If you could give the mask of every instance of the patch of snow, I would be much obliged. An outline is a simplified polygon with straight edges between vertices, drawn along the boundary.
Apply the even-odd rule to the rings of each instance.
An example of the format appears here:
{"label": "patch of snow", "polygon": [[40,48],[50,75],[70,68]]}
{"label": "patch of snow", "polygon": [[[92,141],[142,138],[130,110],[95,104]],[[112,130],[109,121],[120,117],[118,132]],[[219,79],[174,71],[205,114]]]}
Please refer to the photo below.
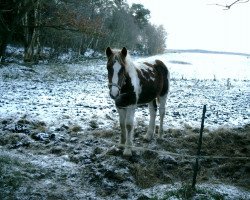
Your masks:
{"label": "patch of snow", "polygon": [[[227,200],[244,199],[249,199],[250,193],[250,192],[249,192],[238,187],[222,184],[199,184],[196,186],[197,190],[203,190],[210,193],[219,195],[223,195],[223,199]],[[157,185],[153,187],[146,189],[141,190],[141,193],[145,194],[147,196],[152,198],[156,197],[163,200],[166,195],[166,193],[173,193],[171,197],[168,197],[172,200],[176,199],[176,200],[180,199],[176,196],[175,197],[175,192],[180,189],[181,189],[182,185],[181,183],[174,183],[176,184],[171,184]],[[198,198],[193,198],[195,199],[199,199],[202,197],[196,197]],[[205,197],[208,198],[209,195]]]}
{"label": "patch of snow", "polygon": [[58,56],[59,61],[63,62],[67,62],[71,61],[75,54],[75,52],[70,49],[69,49],[67,53],[64,53],[60,54],[59,58]]}
{"label": "patch of snow", "polygon": [[8,45],[6,49],[6,53],[8,54],[23,55],[24,51],[24,48],[22,47],[10,46]]}
{"label": "patch of snow", "polygon": [[221,184],[201,184],[197,186],[199,187],[197,188],[206,189],[208,191],[213,191],[219,194],[223,195],[225,200],[245,199],[249,199],[250,197],[250,192],[247,191],[237,187],[229,185]]}
{"label": "patch of snow", "polygon": [[85,53],[84,54],[85,57],[92,57],[92,56],[94,52],[94,50],[92,49],[87,49]]}
{"label": "patch of snow", "polygon": [[[152,61],[156,59],[162,60],[168,67],[171,73],[171,78],[202,79],[213,79],[215,78],[219,80],[224,79],[249,80],[250,74],[250,61],[249,57],[245,56],[234,55],[216,54],[189,53],[169,53],[165,54],[154,56],[147,58],[141,58],[137,60],[142,61],[146,61],[144,60]],[[189,65],[183,64],[179,63],[189,63]],[[174,59],[176,62],[172,62]]]}
{"label": "patch of snow", "polygon": [[93,50],[93,49],[88,48],[85,52],[84,55],[84,57],[89,58],[94,58],[92,57],[98,58],[102,57],[102,54]]}

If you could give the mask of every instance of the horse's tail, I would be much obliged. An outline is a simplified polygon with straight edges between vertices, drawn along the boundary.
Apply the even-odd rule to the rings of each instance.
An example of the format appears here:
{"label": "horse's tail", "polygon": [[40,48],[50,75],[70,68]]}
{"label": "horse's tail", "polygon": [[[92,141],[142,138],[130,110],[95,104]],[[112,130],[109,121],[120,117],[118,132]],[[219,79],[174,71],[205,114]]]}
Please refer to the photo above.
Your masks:
{"label": "horse's tail", "polygon": [[158,72],[162,75],[163,85],[162,90],[160,94],[160,96],[162,96],[167,95],[169,91],[170,81],[170,75],[169,71],[167,67],[163,62],[159,60],[155,60],[156,64],[155,67]]}
{"label": "horse's tail", "polygon": [[166,72],[164,73],[167,73],[168,75],[169,71],[166,65],[160,60],[155,60],[157,68],[162,70]]}

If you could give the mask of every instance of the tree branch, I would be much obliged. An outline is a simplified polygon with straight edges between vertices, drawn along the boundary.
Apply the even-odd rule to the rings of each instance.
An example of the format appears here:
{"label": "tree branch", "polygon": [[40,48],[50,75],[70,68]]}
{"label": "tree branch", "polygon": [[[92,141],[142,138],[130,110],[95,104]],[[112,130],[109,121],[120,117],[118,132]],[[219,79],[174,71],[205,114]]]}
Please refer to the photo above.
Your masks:
{"label": "tree branch", "polygon": [[229,10],[233,5],[241,3],[246,3],[250,1],[248,0],[235,0],[235,1],[228,5],[216,4],[208,4],[210,5],[214,5],[224,7],[223,11],[224,10]]}
{"label": "tree branch", "polygon": [[24,25],[23,25],[19,27],[30,28],[38,28],[36,29],[50,28],[55,29],[61,31],[68,31],[82,33],[89,34],[97,36],[104,36],[105,34],[100,32],[94,31],[92,30],[94,29],[84,29],[84,30],[77,28],[72,27],[67,25],[68,24],[56,25],[45,25],[43,24],[38,26],[32,25],[28,25],[30,26]]}

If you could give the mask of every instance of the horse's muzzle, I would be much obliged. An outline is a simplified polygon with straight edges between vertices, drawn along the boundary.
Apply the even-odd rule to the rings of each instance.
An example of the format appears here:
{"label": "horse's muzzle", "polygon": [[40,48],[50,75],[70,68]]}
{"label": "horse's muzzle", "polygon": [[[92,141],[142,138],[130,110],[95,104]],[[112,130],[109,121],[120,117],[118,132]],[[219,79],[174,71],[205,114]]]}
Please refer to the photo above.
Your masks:
{"label": "horse's muzzle", "polygon": [[113,99],[115,99],[120,95],[120,91],[115,91],[117,90],[113,91],[112,90],[111,88],[109,95],[110,93],[110,97]]}
{"label": "horse's muzzle", "polygon": [[110,96],[112,99],[116,99],[120,94],[120,87],[116,84],[109,84],[110,90]]}
{"label": "horse's muzzle", "polygon": [[110,96],[112,99],[116,99],[118,96],[119,95],[115,96],[110,92]]}

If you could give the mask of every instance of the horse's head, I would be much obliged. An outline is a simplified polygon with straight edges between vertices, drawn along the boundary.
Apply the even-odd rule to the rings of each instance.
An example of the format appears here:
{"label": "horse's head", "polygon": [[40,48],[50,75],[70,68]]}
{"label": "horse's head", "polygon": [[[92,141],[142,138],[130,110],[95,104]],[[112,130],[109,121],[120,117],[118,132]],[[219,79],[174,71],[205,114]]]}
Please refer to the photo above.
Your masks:
{"label": "horse's head", "polygon": [[122,87],[125,83],[125,73],[126,61],[125,61],[127,54],[127,50],[124,46],[123,49],[120,51],[116,50],[112,50],[109,46],[106,50],[106,54],[108,59],[107,63],[108,77],[109,84],[108,84],[110,91],[110,95],[112,99],[113,99],[117,98],[120,94],[121,89]]}

